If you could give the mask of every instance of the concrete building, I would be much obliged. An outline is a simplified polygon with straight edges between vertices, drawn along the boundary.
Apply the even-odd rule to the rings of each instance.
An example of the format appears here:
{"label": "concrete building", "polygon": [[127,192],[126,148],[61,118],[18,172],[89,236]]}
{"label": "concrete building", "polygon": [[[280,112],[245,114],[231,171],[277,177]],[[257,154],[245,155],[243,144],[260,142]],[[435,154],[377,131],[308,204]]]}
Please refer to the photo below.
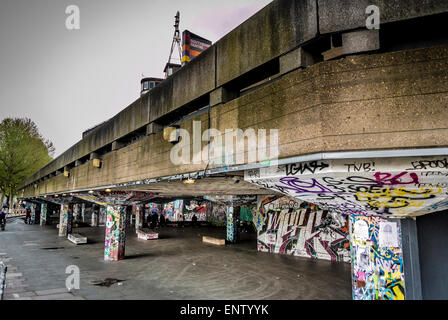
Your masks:
{"label": "concrete building", "polygon": [[[448,18],[448,2],[439,0],[417,1],[397,1],[276,0],[213,45],[190,63],[178,70],[111,119],[86,133],[81,141],[29,178],[20,189],[20,199],[37,204],[55,203],[60,205],[60,235],[65,236],[70,233],[74,207],[98,205],[107,213],[106,260],[121,260],[125,255],[125,227],[128,207],[132,206],[138,231],[145,204],[155,203],[167,216],[182,220],[203,201],[206,209],[198,214],[203,220],[226,225],[228,243],[238,242],[239,218],[250,213],[258,234],[257,247],[260,251],[301,256],[352,264],[353,299],[448,299],[448,284],[445,272],[448,266],[448,254],[442,244],[447,241],[448,207],[448,111],[448,34],[439,27]],[[378,8],[381,20],[378,29],[373,26],[371,17]],[[234,143],[234,137],[249,138],[240,149]],[[172,161],[180,153],[183,161]]]}

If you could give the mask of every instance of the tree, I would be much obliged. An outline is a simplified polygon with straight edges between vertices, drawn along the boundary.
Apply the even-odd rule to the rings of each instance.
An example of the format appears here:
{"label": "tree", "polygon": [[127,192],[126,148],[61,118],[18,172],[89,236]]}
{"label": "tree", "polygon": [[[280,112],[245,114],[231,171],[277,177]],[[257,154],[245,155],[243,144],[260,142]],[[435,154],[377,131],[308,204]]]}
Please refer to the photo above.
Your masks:
{"label": "tree", "polygon": [[14,195],[16,195],[18,186],[24,182],[27,178],[51,161],[55,150],[52,142],[43,138],[34,122],[27,118],[6,118],[0,124],[0,190],[9,200],[11,208]]}

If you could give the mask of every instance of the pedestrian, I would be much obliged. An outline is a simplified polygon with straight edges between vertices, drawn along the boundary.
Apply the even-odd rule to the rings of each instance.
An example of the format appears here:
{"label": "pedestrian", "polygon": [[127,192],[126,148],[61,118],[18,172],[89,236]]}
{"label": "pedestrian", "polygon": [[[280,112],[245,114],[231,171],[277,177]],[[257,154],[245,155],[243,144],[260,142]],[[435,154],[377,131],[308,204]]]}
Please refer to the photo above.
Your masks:
{"label": "pedestrian", "polygon": [[6,223],[7,207],[5,206],[3,206],[0,214],[0,222],[1,230],[5,230]]}
{"label": "pedestrian", "polygon": [[26,213],[25,224],[31,224],[31,210],[30,206],[27,206],[26,209]]}
{"label": "pedestrian", "polygon": [[160,219],[160,227],[165,227],[166,225],[166,220],[163,214],[161,214]]}
{"label": "pedestrian", "polygon": [[195,226],[196,228],[198,219],[195,213],[192,218],[193,226],[194,228]]}

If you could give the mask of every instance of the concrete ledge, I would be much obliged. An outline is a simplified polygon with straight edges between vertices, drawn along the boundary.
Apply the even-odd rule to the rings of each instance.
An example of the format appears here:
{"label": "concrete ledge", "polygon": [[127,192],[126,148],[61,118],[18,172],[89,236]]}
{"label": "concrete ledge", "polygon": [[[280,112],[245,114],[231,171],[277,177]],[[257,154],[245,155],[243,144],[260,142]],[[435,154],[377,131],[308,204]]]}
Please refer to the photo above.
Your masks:
{"label": "concrete ledge", "polygon": [[137,232],[138,238],[138,239],[145,240],[155,240],[159,239],[159,234],[154,232],[147,232],[140,230]]}
{"label": "concrete ledge", "polygon": [[77,245],[82,244],[87,244],[87,237],[84,237],[78,234],[71,234],[69,235],[68,236],[68,240]]}
{"label": "concrete ledge", "polygon": [[218,239],[210,237],[204,236],[203,237],[203,243],[215,245],[221,246],[225,246],[226,242],[225,239]]}

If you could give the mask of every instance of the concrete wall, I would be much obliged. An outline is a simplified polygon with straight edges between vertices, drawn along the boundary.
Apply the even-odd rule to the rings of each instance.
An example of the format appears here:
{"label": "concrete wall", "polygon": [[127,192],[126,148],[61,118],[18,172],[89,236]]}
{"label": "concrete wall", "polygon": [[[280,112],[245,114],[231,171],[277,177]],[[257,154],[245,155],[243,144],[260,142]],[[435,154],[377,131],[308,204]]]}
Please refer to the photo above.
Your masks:
{"label": "concrete wall", "polygon": [[367,19],[366,8],[371,5],[376,5],[380,10],[382,24],[431,15],[448,11],[448,2],[443,0],[409,0],[405,1],[399,0],[318,0],[319,12],[319,30],[321,34],[332,33],[359,28],[365,28]]}
{"label": "concrete wall", "polygon": [[[200,97],[204,97],[215,88],[225,84],[232,80],[265,63],[271,61],[321,34],[343,31],[365,26],[365,8],[370,4],[377,4],[381,10],[383,23],[434,14],[448,11],[448,2],[440,0],[411,1],[405,0],[376,0],[372,1],[362,0],[319,0],[316,8],[316,0],[276,0],[227,35],[187,66],[183,68],[150,92],[114,117],[91,132],[66,152],[28,179],[23,186],[30,184],[54,172],[132,132],[175,111]],[[318,103],[322,105],[321,117],[328,115],[338,103],[340,108],[345,107],[333,92],[348,82],[359,81],[360,84],[352,94],[361,93],[360,99],[364,104],[373,103],[374,96],[383,92],[365,90],[363,72],[359,65],[348,65],[345,71],[340,70],[339,77],[329,69],[325,70],[314,69],[299,79],[289,81],[304,82],[296,90],[309,93],[315,91],[290,110],[303,111],[309,103]],[[382,87],[392,95],[399,85],[398,94],[412,94],[423,88],[403,85],[407,75],[413,77],[411,64],[402,76],[397,72],[400,66],[390,59],[384,74],[381,68],[377,68],[377,75],[372,74],[373,80],[380,75],[387,75],[389,85]],[[403,97],[400,99],[391,99],[385,110],[377,110],[389,113],[391,106],[404,105]],[[312,124],[316,122],[316,114],[310,113],[300,124]],[[281,90],[277,94],[271,95],[270,99],[286,98],[285,92]],[[336,148],[346,143],[338,143],[338,138],[334,136],[334,141],[330,141]],[[422,64],[418,64],[417,75],[426,67]],[[377,138],[387,141],[390,137],[384,135]],[[383,62],[366,61],[374,66]],[[332,126],[321,126],[324,133]],[[298,133],[305,130],[306,126],[301,125]],[[358,114],[356,110],[350,109],[351,113]],[[426,137],[431,136],[432,132],[427,132]],[[431,68],[427,73],[437,71]],[[319,136],[319,131],[315,130],[315,134]],[[322,146],[317,142],[317,148]],[[319,98],[319,102],[312,98]],[[275,110],[275,103],[271,113]],[[426,102],[417,101],[421,104]]]}
{"label": "concrete wall", "polygon": [[[284,158],[318,152],[333,151],[431,147],[446,147],[448,143],[448,115],[446,102],[448,90],[448,46],[355,57],[320,63],[304,70],[297,70],[266,86],[211,110],[210,125],[224,133],[226,129],[279,129],[279,144],[280,158]],[[174,166],[170,160],[171,144],[162,140],[162,133],[158,133],[104,156],[102,169],[98,169],[88,163],[71,170],[70,179],[60,175],[39,183],[38,189],[27,188],[24,196],[116,184],[197,171],[205,169],[206,164]],[[203,114],[180,124],[182,128],[192,133],[193,121],[201,121],[203,132],[208,128],[208,114]]]}

